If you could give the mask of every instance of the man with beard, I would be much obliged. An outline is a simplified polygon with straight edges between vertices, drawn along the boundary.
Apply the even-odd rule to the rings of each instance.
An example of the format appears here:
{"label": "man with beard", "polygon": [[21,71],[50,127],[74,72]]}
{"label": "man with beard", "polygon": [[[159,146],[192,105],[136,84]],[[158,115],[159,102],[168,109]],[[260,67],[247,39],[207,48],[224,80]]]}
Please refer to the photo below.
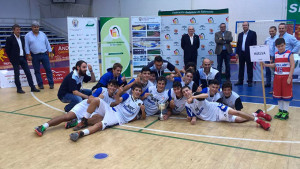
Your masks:
{"label": "man with beard", "polygon": [[[69,112],[76,104],[80,102],[84,99],[88,99],[88,96],[92,94],[92,90],[88,89],[81,89],[82,85],[83,82],[87,83],[88,82],[95,82],[95,76],[93,72],[92,66],[87,64],[85,61],[81,60],[77,62],[75,67],[73,67],[73,71],[68,74],[64,79],[60,87],[57,95],[60,100],[64,103],[69,103],[69,104],[65,106],[64,110],[66,111],[64,112]],[[92,75],[90,76],[89,77],[86,73],[87,69],[87,66]]]}

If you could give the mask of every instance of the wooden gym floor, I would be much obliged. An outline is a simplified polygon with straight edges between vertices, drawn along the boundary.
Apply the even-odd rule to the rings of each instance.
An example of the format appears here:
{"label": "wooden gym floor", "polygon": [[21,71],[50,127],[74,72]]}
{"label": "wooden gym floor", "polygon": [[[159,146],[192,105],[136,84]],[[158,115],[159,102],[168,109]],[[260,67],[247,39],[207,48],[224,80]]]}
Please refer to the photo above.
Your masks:
{"label": "wooden gym floor", "polygon": [[[34,127],[43,124],[53,117],[61,114],[65,104],[57,100],[58,83],[52,91],[45,84],[45,89],[38,93],[31,94],[29,87],[24,87],[26,94],[17,94],[15,88],[0,89],[0,136],[1,140],[0,149],[0,169],[28,168],[32,169],[51,168],[113,168],[128,169],[153,168],[157,169],[174,168],[186,169],[190,168],[225,169],[242,168],[281,169],[286,168],[295,169],[300,168],[300,122],[299,107],[290,107],[290,119],[284,121],[272,119],[270,131],[265,131],[252,122],[248,122],[240,124],[234,123],[208,122],[198,120],[193,126],[186,122],[184,114],[165,121],[158,121],[156,117],[149,117],[143,121],[137,121],[121,126],[117,126],[80,139],[75,143],[69,140],[69,134],[73,132],[72,129],[64,130],[64,124],[48,129],[41,138],[34,133]],[[263,105],[256,103],[244,103],[243,111],[251,113],[259,108],[263,110]],[[269,112],[273,117],[277,112],[277,106],[268,105]],[[109,156],[104,159],[95,159],[94,154],[105,153]],[[94,84],[90,84],[86,87],[90,87]]]}

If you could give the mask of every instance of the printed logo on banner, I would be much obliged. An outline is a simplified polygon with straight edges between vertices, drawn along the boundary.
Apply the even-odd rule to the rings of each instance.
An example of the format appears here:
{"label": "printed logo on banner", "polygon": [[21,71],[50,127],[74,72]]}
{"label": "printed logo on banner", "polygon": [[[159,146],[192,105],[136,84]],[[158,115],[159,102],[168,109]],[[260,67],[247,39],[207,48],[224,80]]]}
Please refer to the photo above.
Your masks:
{"label": "printed logo on banner", "polygon": [[190,20],[191,25],[192,24],[195,24],[196,22],[196,20],[193,16]]}
{"label": "printed logo on banner", "polygon": [[119,38],[121,34],[121,30],[119,26],[115,25],[114,25],[110,27],[109,31],[109,35],[110,35],[112,39],[118,39]]}
{"label": "printed logo on banner", "polygon": [[200,40],[207,40],[204,33],[201,33],[199,36]]}
{"label": "printed logo on banner", "polygon": [[79,21],[77,19],[73,19],[72,22],[72,24],[74,28],[78,27]]}
{"label": "printed logo on banner", "polygon": [[175,18],[171,21],[173,21],[173,24],[179,24],[179,22],[178,18]]}
{"label": "printed logo on banner", "polygon": [[178,33],[178,29],[174,29],[174,35],[177,35]]}
{"label": "printed logo on banner", "polygon": [[174,51],[174,55],[176,55],[176,56],[180,54],[179,50],[177,49],[175,50]]}
{"label": "printed logo on banner", "polygon": [[214,31],[211,27],[209,30],[209,34],[214,34]]}
{"label": "printed logo on banner", "polygon": [[166,45],[167,50],[170,50],[170,45]]}
{"label": "printed logo on banner", "polygon": [[208,52],[208,54],[211,55],[209,56],[214,55],[214,50],[212,49],[211,48]]}
{"label": "printed logo on banner", "polygon": [[211,17],[208,18],[208,23],[210,24],[214,23],[214,19]]}
{"label": "printed logo on banner", "polygon": [[96,25],[95,24],[93,21],[88,21],[86,25],[84,26],[88,27],[92,27]]}
{"label": "printed logo on banner", "polygon": [[181,26],[182,30],[187,30],[187,26],[182,26],[182,28]]}
{"label": "printed logo on banner", "polygon": [[206,29],[205,25],[200,25],[199,30],[206,30]]}
{"label": "printed logo on banner", "polygon": [[178,46],[179,44],[179,42],[174,42],[173,44],[174,46]]}
{"label": "printed logo on banner", "polygon": [[179,65],[179,61],[177,59],[175,62],[176,67],[177,66]]}
{"label": "printed logo on banner", "polygon": [[169,26],[165,26],[164,29],[164,31],[169,31],[170,29],[170,27]]}
{"label": "printed logo on banner", "polygon": [[226,17],[226,21],[228,24],[229,20],[229,17],[230,16]]}
{"label": "printed logo on banner", "polygon": [[215,42],[211,41],[209,42],[209,46],[215,46]]}
{"label": "printed logo on banner", "polygon": [[171,38],[172,37],[168,34],[166,34],[165,37],[166,40],[170,40]]}
{"label": "printed logo on banner", "polygon": [[205,50],[205,45],[202,44],[201,46],[201,50]]}

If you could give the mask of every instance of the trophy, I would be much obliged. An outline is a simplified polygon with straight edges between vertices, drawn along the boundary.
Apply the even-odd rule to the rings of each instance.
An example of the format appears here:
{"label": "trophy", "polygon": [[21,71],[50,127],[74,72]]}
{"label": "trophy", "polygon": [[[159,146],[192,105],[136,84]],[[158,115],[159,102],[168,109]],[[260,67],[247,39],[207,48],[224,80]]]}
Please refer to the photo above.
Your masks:
{"label": "trophy", "polygon": [[166,104],[165,103],[161,103],[159,104],[160,114],[158,118],[160,120],[164,120],[163,115],[163,113],[162,113],[165,108],[166,108]]}

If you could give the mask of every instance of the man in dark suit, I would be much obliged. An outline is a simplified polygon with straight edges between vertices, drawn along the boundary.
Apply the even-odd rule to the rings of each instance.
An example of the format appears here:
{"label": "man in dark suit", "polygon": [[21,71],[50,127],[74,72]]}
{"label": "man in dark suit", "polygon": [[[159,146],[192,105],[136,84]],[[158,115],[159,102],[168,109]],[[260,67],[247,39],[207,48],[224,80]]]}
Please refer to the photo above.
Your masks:
{"label": "man in dark suit", "polygon": [[[218,65],[217,67],[219,72],[222,73],[222,69],[223,59],[225,63],[225,70],[226,80],[229,81],[230,81],[230,57],[233,51],[230,43],[233,39],[232,34],[230,31],[226,31],[226,25],[225,23],[221,23],[220,26],[220,31],[215,33],[215,39],[216,47],[215,52],[217,55],[217,61]],[[221,82],[221,79],[219,79],[218,78],[219,82]],[[221,76],[219,77],[221,78]]]}
{"label": "man in dark suit", "polygon": [[200,44],[199,36],[193,33],[195,33],[194,27],[190,26],[188,28],[188,34],[184,34],[181,39],[181,46],[184,51],[184,63],[186,66],[188,62],[193,62],[197,64],[197,59],[198,53],[197,49],[199,48]]}
{"label": "man in dark suit", "polygon": [[25,93],[22,89],[19,76],[20,76],[19,67],[20,66],[21,66],[25,73],[30,87],[32,92],[39,92],[39,90],[34,86],[31,74],[28,65],[25,55],[25,50],[24,45],[25,47],[25,42],[24,37],[20,36],[20,31],[21,29],[19,25],[16,24],[12,26],[13,34],[9,37],[6,40],[5,50],[8,57],[10,61],[13,66],[14,72],[15,84],[17,88],[17,93],[21,93],[21,94]]}
{"label": "man in dark suit", "polygon": [[252,87],[253,77],[253,63],[251,62],[250,55],[250,46],[257,45],[257,37],[256,32],[249,30],[249,24],[248,22],[244,22],[242,25],[244,31],[240,33],[239,32],[237,45],[236,50],[236,55],[239,59],[239,73],[238,82],[234,84],[237,85],[243,85],[244,75],[245,61],[247,65],[248,85],[250,87]]}

